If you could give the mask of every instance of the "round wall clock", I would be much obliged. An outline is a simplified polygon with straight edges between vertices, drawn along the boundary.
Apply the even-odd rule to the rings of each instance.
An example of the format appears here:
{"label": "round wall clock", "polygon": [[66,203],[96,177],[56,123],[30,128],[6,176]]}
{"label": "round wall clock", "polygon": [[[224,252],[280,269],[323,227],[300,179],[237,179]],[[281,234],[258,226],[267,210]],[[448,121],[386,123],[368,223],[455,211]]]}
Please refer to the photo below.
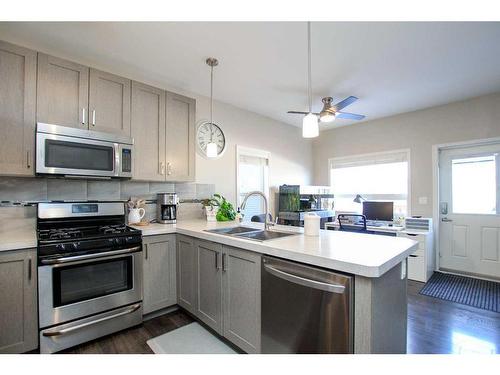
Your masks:
{"label": "round wall clock", "polygon": [[198,125],[196,135],[196,139],[197,147],[199,152],[202,156],[207,157],[207,143],[214,142],[217,146],[217,157],[221,156],[225,150],[226,146],[226,141],[225,136],[221,128],[217,124],[208,122],[209,121],[203,121]]}

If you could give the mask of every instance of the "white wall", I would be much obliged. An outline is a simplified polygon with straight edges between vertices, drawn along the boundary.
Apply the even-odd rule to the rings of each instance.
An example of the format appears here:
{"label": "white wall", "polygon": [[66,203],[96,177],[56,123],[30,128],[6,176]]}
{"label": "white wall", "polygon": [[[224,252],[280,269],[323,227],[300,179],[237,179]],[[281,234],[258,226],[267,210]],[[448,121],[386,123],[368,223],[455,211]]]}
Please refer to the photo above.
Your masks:
{"label": "white wall", "polygon": [[[313,142],[314,175],[313,179],[315,184],[328,184],[328,158],[408,148],[411,150],[411,210],[413,215],[432,216],[432,203],[433,199],[432,182],[432,145],[494,137],[500,137],[500,93],[445,105],[361,123],[321,132],[319,137]],[[418,197],[427,197],[429,202],[425,205],[418,205]]]}
{"label": "white wall", "polygon": [[[271,152],[270,167],[270,188],[286,183],[291,184],[309,184],[312,179],[312,142],[301,138],[301,129],[277,121],[250,111],[219,102],[214,100],[214,122],[220,125],[226,136],[227,149],[224,155],[218,160],[206,160],[197,153],[196,160],[196,182],[214,184],[216,191],[222,194],[232,202],[236,202],[236,172],[235,149],[237,144],[244,146],[261,149]],[[189,91],[170,86],[164,81],[164,77],[154,76],[139,66],[126,66],[114,64],[111,53],[107,61],[98,61],[90,59],[83,53],[79,55],[72,55],[60,49],[57,45],[53,45],[49,48],[18,40],[7,40],[13,43],[115,74],[197,99],[196,119],[209,119],[209,98]],[[200,70],[206,70],[207,92],[210,84],[210,71],[204,62],[205,56],[200,56]],[[218,80],[215,72],[215,97],[217,92],[217,86],[221,86],[225,83]],[[216,69],[224,69],[222,64]]]}

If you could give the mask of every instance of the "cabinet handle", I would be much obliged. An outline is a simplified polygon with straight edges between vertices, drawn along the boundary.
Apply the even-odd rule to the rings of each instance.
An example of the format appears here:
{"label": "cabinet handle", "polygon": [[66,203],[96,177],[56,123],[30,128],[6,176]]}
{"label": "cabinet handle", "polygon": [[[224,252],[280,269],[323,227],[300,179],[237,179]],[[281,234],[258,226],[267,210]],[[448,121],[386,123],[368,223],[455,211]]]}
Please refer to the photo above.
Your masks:
{"label": "cabinet handle", "polygon": [[218,264],[219,263],[218,260],[219,254],[217,251],[215,254],[215,269],[217,270],[219,269]]}
{"label": "cabinet handle", "polygon": [[92,126],[95,126],[96,122],[96,111],[97,110],[93,109],[92,114]]}
{"label": "cabinet handle", "polygon": [[32,260],[30,257],[28,260],[28,281],[31,281],[32,277]]}
{"label": "cabinet handle", "polygon": [[222,269],[223,271],[227,271],[228,267],[227,269],[226,259],[226,255],[224,252],[222,255]]}
{"label": "cabinet handle", "polygon": [[171,164],[169,161],[167,164],[167,175],[171,175],[172,173],[172,169]]}
{"label": "cabinet handle", "polygon": [[144,245],[145,254],[145,258],[147,261],[148,257],[148,246],[146,245]]}
{"label": "cabinet handle", "polygon": [[30,150],[27,150],[27,168],[30,169],[31,167],[31,157],[30,153],[31,154]]}
{"label": "cabinet handle", "polygon": [[86,122],[85,119],[86,115],[85,117],[86,113],[85,108],[82,108],[82,123],[84,126]]}
{"label": "cabinet handle", "polygon": [[159,173],[162,175],[166,174],[165,173],[165,166],[163,162],[159,162]]}

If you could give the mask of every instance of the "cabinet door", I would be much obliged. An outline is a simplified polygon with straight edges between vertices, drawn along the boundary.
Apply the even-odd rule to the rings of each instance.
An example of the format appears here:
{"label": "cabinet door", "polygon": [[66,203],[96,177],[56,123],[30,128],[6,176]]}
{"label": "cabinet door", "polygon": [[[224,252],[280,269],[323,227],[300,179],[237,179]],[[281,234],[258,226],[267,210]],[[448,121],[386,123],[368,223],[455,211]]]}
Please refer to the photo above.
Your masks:
{"label": "cabinet door", "polygon": [[222,334],[222,276],[221,265],[222,245],[211,242],[195,240],[195,245],[197,252],[197,292],[198,298],[197,303],[196,316],[206,324],[220,334]]}
{"label": "cabinet door", "polygon": [[196,261],[197,256],[193,238],[181,235],[177,235],[177,303],[195,316],[197,307],[196,304],[197,300]]}
{"label": "cabinet door", "polygon": [[37,284],[36,249],[24,250],[12,251],[0,253],[0,353],[21,353],[38,348],[38,323],[37,300]]}
{"label": "cabinet door", "polygon": [[136,82],[132,82],[132,116],[131,133],[134,140],[134,171],[133,175],[135,180],[164,181],[166,172],[165,159],[165,91]]}
{"label": "cabinet door", "polygon": [[248,353],[260,353],[261,320],[261,310],[260,306],[261,302],[260,257],[258,254],[224,246],[223,251],[223,295],[224,327],[223,331],[226,338]]}
{"label": "cabinet door", "polygon": [[89,68],[75,63],[40,53],[39,52],[38,57],[37,117],[37,122],[87,129],[88,127],[88,96]]}
{"label": "cabinet door", "polygon": [[105,132],[113,133],[126,136],[130,136],[130,120],[131,80],[94,69],[90,69],[89,108],[89,129]]}
{"label": "cabinet door", "polygon": [[166,176],[167,180],[178,181],[194,181],[195,167],[195,110],[196,100],[172,93],[167,92],[166,97]]}
{"label": "cabinet door", "polygon": [[33,159],[36,103],[36,52],[9,44],[0,41],[0,137],[3,141],[0,150],[0,175],[34,175]]}
{"label": "cabinet door", "polygon": [[143,313],[145,314],[176,304],[177,300],[176,295],[176,256],[175,235],[163,235],[159,236],[145,237],[143,243],[144,263],[144,284]]}

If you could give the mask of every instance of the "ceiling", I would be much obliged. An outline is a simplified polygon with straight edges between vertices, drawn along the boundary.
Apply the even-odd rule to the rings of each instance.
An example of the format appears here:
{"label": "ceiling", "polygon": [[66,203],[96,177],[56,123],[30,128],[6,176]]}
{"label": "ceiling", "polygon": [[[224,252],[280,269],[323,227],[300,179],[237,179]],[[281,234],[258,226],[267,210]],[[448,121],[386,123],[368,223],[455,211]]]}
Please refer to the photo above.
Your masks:
{"label": "ceiling", "polygon": [[[103,23],[86,22],[66,23],[22,23],[2,22],[0,26],[0,38],[38,49],[99,63],[105,66],[119,66],[121,71],[138,72],[168,86],[209,96],[209,70],[204,60],[212,55],[221,61],[215,69],[215,99],[297,126],[301,125],[301,116],[287,114],[287,110],[307,110],[307,85],[306,22],[243,22],[227,23],[219,22]],[[443,22],[397,23],[315,22],[312,26],[312,70],[314,110],[321,110],[321,96],[332,96],[336,102],[350,95],[359,97],[358,101],[344,110],[367,115],[365,121],[443,104],[494,92],[500,91],[500,23],[461,23]],[[322,124],[321,129],[354,124],[348,120],[337,120],[332,124]]]}

